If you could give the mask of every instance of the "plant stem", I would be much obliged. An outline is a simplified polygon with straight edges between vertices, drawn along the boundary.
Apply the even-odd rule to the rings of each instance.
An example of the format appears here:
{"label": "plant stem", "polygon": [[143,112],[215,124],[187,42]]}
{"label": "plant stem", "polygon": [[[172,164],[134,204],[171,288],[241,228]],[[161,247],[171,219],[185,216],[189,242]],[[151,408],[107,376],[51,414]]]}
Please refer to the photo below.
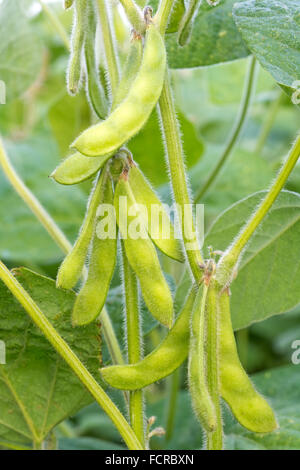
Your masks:
{"label": "plant stem", "polygon": [[278,95],[272,103],[269,108],[266,114],[266,118],[263,123],[257,142],[254,152],[257,154],[261,153],[268,137],[274,123],[277,114],[280,108],[281,102],[284,95],[280,89]]}
{"label": "plant stem", "polygon": [[[33,194],[26,186],[18,175],[10,162],[3,145],[2,139],[0,137],[0,163],[6,176],[15,190],[31,210],[47,231],[55,242],[61,249],[67,255],[72,248],[72,245],[58,226],[45,209],[36,198]],[[104,307],[101,313],[101,318],[104,335],[106,340],[113,360],[118,364],[124,363],[119,344],[109,318],[107,311]]]}
{"label": "plant stem", "polygon": [[196,281],[200,282],[202,275],[199,265],[203,263],[202,257],[195,231],[191,201],[190,200],[184,164],[184,158],[179,126],[176,116],[175,106],[170,86],[169,75],[167,71],[167,73],[159,103],[159,107],[162,131],[164,139],[174,197],[179,210],[178,216],[187,257],[191,270]]}
{"label": "plant stem", "polygon": [[225,253],[224,258],[232,256],[231,257],[237,261],[243,249],[258,226],[266,215],[281,191],[298,160],[300,155],[300,134],[299,134],[287,158],[265,197],[253,215],[242,230],[230,248],[228,252]]}
{"label": "plant stem", "polygon": [[255,88],[256,80],[257,63],[255,57],[251,56],[244,87],[243,98],[242,98],[238,115],[225,148],[219,160],[208,177],[206,181],[195,197],[196,203],[204,197],[216,179],[230,155],[242,132],[248,113],[251,103]]}
{"label": "plant stem", "polygon": [[144,22],[141,10],[134,0],[120,0],[120,2],[122,6],[129,21],[136,32],[141,33],[145,30],[145,22]]}
{"label": "plant stem", "polygon": [[0,278],[23,307],[29,315],[32,320],[41,331],[61,357],[65,360],[79,379],[110,418],[120,433],[124,440],[130,450],[142,450],[143,448],[133,431],[119,410],[85,367],[74,353],[69,346],[57,332],[52,325],[22,286],[2,262],[0,260]]}
{"label": "plant stem", "polygon": [[47,16],[49,20],[61,38],[64,44],[69,51],[70,49],[70,42],[67,34],[62,24],[57,16],[52,10],[43,0],[39,0],[39,2],[44,12]]}
{"label": "plant stem", "polygon": [[215,408],[217,420],[217,426],[215,431],[211,433],[207,433],[207,450],[222,450],[223,446],[223,429],[219,388],[219,357],[218,334],[218,320],[217,297],[219,293],[215,286],[213,281],[212,281],[209,288],[208,295],[208,305],[211,307],[208,309],[207,328],[207,379],[209,391]]}
{"label": "plant stem", "polygon": [[168,408],[166,424],[166,432],[165,436],[167,443],[171,439],[174,429],[174,425],[176,413],[176,407],[179,390],[180,384],[180,368],[178,368],[171,376],[169,379],[169,395]]}
{"label": "plant stem", "polygon": [[[128,363],[133,364],[139,362],[142,356],[141,351],[141,339],[140,323],[139,300],[138,285],[136,277],[128,262],[124,248],[122,244],[123,262],[124,290],[125,292],[126,318],[128,357]],[[133,429],[140,442],[145,446],[144,426],[143,403],[143,393],[141,389],[136,391],[130,392],[129,410],[130,416],[130,422]]]}
{"label": "plant stem", "polygon": [[104,47],[106,60],[109,79],[112,95],[114,96],[119,83],[119,68],[116,49],[112,32],[109,15],[108,8],[105,0],[97,0],[97,4],[99,16]]}
{"label": "plant stem", "polygon": [[172,9],[175,2],[174,0],[160,0],[160,1],[157,12],[154,18],[154,22],[158,24],[161,34],[165,34]]}
{"label": "plant stem", "polygon": [[72,246],[58,226],[54,222],[48,213],[32,193],[25,185],[12,166],[6,153],[3,144],[1,137],[0,140],[0,163],[8,179],[18,194],[24,201],[45,228],[54,241],[56,242],[63,252],[67,252],[71,250]]}

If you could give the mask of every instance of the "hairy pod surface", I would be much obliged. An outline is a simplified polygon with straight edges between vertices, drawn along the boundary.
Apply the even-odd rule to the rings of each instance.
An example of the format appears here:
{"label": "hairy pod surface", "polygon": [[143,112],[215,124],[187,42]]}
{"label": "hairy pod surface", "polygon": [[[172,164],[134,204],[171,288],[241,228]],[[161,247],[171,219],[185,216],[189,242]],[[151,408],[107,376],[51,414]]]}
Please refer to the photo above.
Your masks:
{"label": "hairy pod surface", "polygon": [[[117,237],[103,239],[99,238],[96,223],[94,226],[93,240],[89,265],[88,276],[86,281],[76,299],[73,311],[72,320],[75,326],[85,325],[95,320],[100,313],[105,303],[110,284],[115,267],[117,255]],[[104,173],[101,183],[101,191],[100,204],[113,205],[113,192],[111,179]],[[114,215],[112,223],[116,223]]]}
{"label": "hairy pod surface", "polygon": [[85,32],[87,21],[87,0],[75,0],[74,22],[71,39],[71,51],[68,68],[67,77],[67,89],[71,95],[76,95],[78,92],[80,87],[82,74],[82,60],[84,41]]}
{"label": "hairy pod surface", "polygon": [[165,76],[166,62],[166,54],[164,42],[159,32],[154,25],[150,25],[147,30],[146,34],[144,52],[142,62],[138,73],[131,87],[127,96],[122,102],[110,115],[105,121],[91,127],[82,133],[75,141],[72,145],[81,153],[88,156],[100,156],[115,151],[136,134],[143,127],[150,115],[160,96]]}
{"label": "hairy pod surface", "polygon": [[94,175],[102,168],[105,163],[113,154],[109,154],[101,157],[92,158],[84,156],[78,152],[68,157],[64,160],[58,166],[50,176],[57,182],[64,185],[72,185],[80,183],[88,179]]}
{"label": "hairy pod surface", "polygon": [[[124,243],[125,253],[132,268],[135,272],[139,280],[142,293],[146,304],[149,310],[156,319],[164,325],[170,328],[173,322],[173,305],[172,296],[168,285],[163,275],[156,251],[148,235],[144,217],[140,215],[138,207],[126,176],[123,172],[117,184],[115,194],[115,205],[117,221]],[[137,219],[140,227],[140,234],[134,239],[129,230],[131,223],[135,223]],[[123,202],[125,207],[120,207]]]}
{"label": "hairy pod surface", "polygon": [[86,259],[93,232],[94,223],[97,209],[101,196],[102,189],[101,188],[101,182],[102,176],[98,177],[90,198],[84,220],[78,237],[72,249],[63,262],[58,272],[57,279],[57,287],[67,289],[72,289],[76,284],[81,276],[83,267]]}
{"label": "hairy pod surface", "polygon": [[141,36],[134,32],[132,38],[130,47],[126,61],[122,72],[122,76],[116,92],[115,96],[113,100],[112,109],[116,109],[117,106],[126,98],[133,83],[137,75],[141,65],[143,53],[143,49],[142,40]]}
{"label": "hairy pod surface", "polygon": [[160,200],[143,174],[137,166],[133,165],[130,170],[129,175],[129,182],[136,200],[138,204],[142,204],[147,208],[148,224],[148,232],[152,240],[161,251],[168,256],[178,261],[183,262],[184,258],[179,240],[175,239],[174,227],[166,210]]}
{"label": "hairy pod surface", "polygon": [[196,415],[204,429],[208,432],[213,432],[217,425],[216,411],[211,397],[208,385],[207,376],[206,338],[207,332],[207,300],[208,286],[204,285],[198,289],[193,309],[191,327],[191,333],[188,372],[189,388],[192,400],[193,407],[195,411]]}
{"label": "hairy pod surface", "polygon": [[84,48],[86,71],[86,95],[91,107],[97,116],[101,119],[105,119],[106,115],[107,115],[108,105],[104,90],[99,77],[99,69],[96,56],[96,13],[92,4],[88,6],[88,14],[87,27],[85,31]]}
{"label": "hairy pod surface", "polygon": [[186,357],[186,351],[189,340],[189,327],[190,319],[196,295],[196,288],[193,286],[176,321],[173,326],[159,346],[142,360],[135,364],[122,366],[114,366],[103,368],[101,372],[103,378],[110,386],[123,390],[137,390],[145,387],[164,378],[178,368]]}
{"label": "hairy pod surface", "polygon": [[238,355],[233,331],[231,321],[229,295],[225,293],[219,297],[219,305],[221,325],[220,346],[220,353],[221,361],[220,365],[221,383],[221,395],[230,407],[232,412],[238,421],[246,428],[253,432],[262,433],[270,432],[274,430],[278,427],[274,413],[272,409],[265,399],[256,391],[251,381],[241,365]]}

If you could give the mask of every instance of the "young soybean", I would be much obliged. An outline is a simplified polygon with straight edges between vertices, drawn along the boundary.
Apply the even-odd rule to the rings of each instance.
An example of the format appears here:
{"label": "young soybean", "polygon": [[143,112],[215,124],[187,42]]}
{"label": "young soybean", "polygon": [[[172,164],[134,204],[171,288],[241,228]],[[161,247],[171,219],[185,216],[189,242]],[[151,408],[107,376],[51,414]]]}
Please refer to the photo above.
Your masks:
{"label": "young soybean", "polygon": [[[110,284],[115,267],[117,255],[117,237],[101,239],[96,228],[94,234],[87,279],[76,299],[72,317],[73,325],[78,326],[87,324],[95,320],[100,313],[105,303]],[[113,192],[111,179],[103,171],[103,177],[101,183],[101,194],[100,203],[113,205]],[[112,223],[115,223],[115,218],[113,218]]]}
{"label": "young soybean", "polygon": [[199,8],[202,2],[202,0],[189,0],[188,7],[182,19],[180,24],[179,31],[178,42],[180,46],[184,46],[185,45],[189,42],[192,31],[194,21],[197,14]]}
{"label": "young soybean", "polygon": [[209,391],[207,379],[206,335],[207,317],[207,300],[208,286],[204,283],[203,287],[199,287],[194,305],[192,317],[189,362],[188,370],[189,388],[193,405],[196,415],[204,429],[208,432],[212,432],[215,430],[217,423],[216,411]]}
{"label": "young soybean", "polygon": [[[180,243],[175,237],[174,228],[166,211],[163,205],[148,182],[143,174],[135,164],[132,164],[129,174],[129,183],[132,189],[135,198],[138,204],[142,204],[147,208],[148,222],[148,231],[152,240],[161,251],[168,256],[178,261],[183,262],[184,260]],[[154,208],[158,212],[154,215]],[[158,216],[156,221],[155,219],[156,215]]]}
{"label": "young soybean", "polygon": [[104,380],[113,387],[123,390],[135,390],[143,388],[166,377],[177,369],[186,358],[189,340],[189,323],[196,295],[196,289],[194,286],[190,292],[181,311],[178,316],[174,325],[160,345],[152,352],[139,362],[135,364],[122,366],[112,366],[101,369],[101,373]]}
{"label": "young soybean", "polygon": [[88,8],[88,14],[87,27],[85,33],[84,46],[84,50],[86,69],[86,93],[88,101],[96,114],[101,119],[105,119],[106,115],[107,115],[108,105],[104,90],[99,78],[99,70],[96,57],[96,41],[95,43],[96,35],[96,15],[92,3]]}
{"label": "young soybean", "polygon": [[71,39],[71,51],[68,68],[67,75],[67,89],[71,95],[76,95],[78,92],[80,87],[82,74],[82,55],[84,42],[84,38],[86,27],[87,21],[87,0],[75,0],[74,22]]}
{"label": "young soybean", "polygon": [[127,96],[122,102],[110,115],[105,121],[91,127],[82,133],[72,145],[81,153],[88,156],[100,156],[115,151],[131,138],[143,127],[150,115],[160,96],[165,75],[166,63],[166,53],[163,39],[155,26],[152,23],[148,28],[146,34],[144,52],[140,69],[131,87]]}
{"label": "young soybean", "polygon": [[237,352],[236,345],[231,322],[229,295],[225,291],[219,298],[218,305],[221,325],[220,336],[220,355],[221,395],[228,404],[237,420],[246,428],[253,432],[262,433],[271,432],[277,428],[277,422],[273,411],[267,402],[255,389],[252,383],[241,365]]}
{"label": "young soybean", "polygon": [[122,77],[115,95],[113,102],[112,109],[116,109],[116,108],[127,96],[140,68],[142,60],[142,55],[143,49],[142,44],[142,40],[141,36],[134,31],[132,34],[132,38],[127,58],[122,73]]}
{"label": "young soybean", "polygon": [[[170,290],[162,272],[156,251],[148,235],[144,217],[140,215],[136,202],[129,184],[127,172],[123,172],[116,187],[115,196],[115,206],[118,225],[124,242],[124,246],[129,263],[139,279],[142,292],[145,301],[148,308],[154,317],[164,325],[170,328],[173,322],[173,303]],[[140,233],[136,233],[134,239],[129,229],[137,222],[140,228]]]}
{"label": "young soybean", "polygon": [[90,178],[100,170],[108,159],[113,155],[111,154],[96,158],[92,158],[84,156],[78,152],[68,157],[64,160],[59,165],[50,176],[57,182],[64,185],[72,185],[80,183]]}
{"label": "young soybean", "polygon": [[79,236],[72,249],[63,262],[58,272],[57,279],[57,287],[67,289],[72,289],[76,284],[81,276],[83,267],[85,262],[93,232],[93,230],[96,212],[98,207],[102,191],[101,186],[101,182],[102,176],[98,177],[90,198],[85,218],[82,225]]}

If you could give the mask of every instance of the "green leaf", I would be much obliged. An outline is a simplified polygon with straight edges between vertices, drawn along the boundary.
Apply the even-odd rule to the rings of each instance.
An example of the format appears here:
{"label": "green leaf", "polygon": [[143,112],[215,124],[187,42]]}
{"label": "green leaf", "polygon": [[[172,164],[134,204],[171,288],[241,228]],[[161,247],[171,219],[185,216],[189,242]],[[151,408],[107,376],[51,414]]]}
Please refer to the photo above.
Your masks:
{"label": "green leaf", "polygon": [[0,79],[4,81],[6,85],[7,101],[8,102],[24,93],[36,79],[39,73],[41,67],[42,57],[42,49],[40,40],[34,33],[30,25],[30,21],[23,0],[4,0],[0,6],[0,22],[1,26],[0,33],[0,47],[1,51],[0,58]]}
{"label": "green leaf", "polygon": [[97,439],[89,437],[83,437],[79,438],[61,438],[59,441],[59,450],[106,450],[126,450],[125,447],[108,441]]}
{"label": "green leaf", "polygon": [[[17,443],[27,442],[34,439],[43,440],[54,426],[91,402],[92,398],[73,373],[69,367],[59,356],[4,285],[0,282],[0,339],[6,343],[6,365],[0,366],[0,439]],[[18,279],[57,330],[92,373],[97,378],[100,360],[99,326],[94,323],[84,328],[73,328],[71,324],[71,312],[75,297],[75,293],[56,289],[55,282],[50,279],[40,276],[24,268],[19,268],[15,273]]]}
{"label": "green leaf", "polygon": [[[7,143],[6,147],[10,160],[25,183],[49,212],[59,226],[63,229],[70,240],[74,240],[81,224],[85,209],[87,196],[79,187],[64,187],[53,181],[48,177],[57,165],[59,153],[54,141],[48,136],[42,136],[18,143]],[[16,263],[39,263],[44,265],[61,260],[62,253],[50,236],[14,190],[0,169],[0,195],[1,199],[0,212],[0,258]]]}
{"label": "green leaf", "polygon": [[299,371],[297,367],[290,365],[255,375],[253,378],[258,390],[265,396],[275,411],[277,419],[279,423],[279,429],[269,434],[259,434],[251,433],[232,421],[225,427],[226,439],[226,449],[239,450],[251,449],[254,450],[299,450],[300,446],[300,400],[299,377]]}
{"label": "green leaf", "polygon": [[[284,313],[290,310],[300,303],[300,246],[299,241],[300,219],[300,196],[295,193],[283,191],[262,223],[248,244],[240,265],[237,278],[232,285],[232,295],[231,299],[233,323],[235,329],[243,328],[254,322],[260,321],[273,315]],[[262,192],[250,196],[234,205],[222,214],[213,225],[207,236],[205,244],[219,250],[224,250],[230,245],[261,200],[266,193]]]}
{"label": "green leaf", "polygon": [[166,37],[169,64],[171,68],[187,68],[205,66],[235,60],[247,56],[249,52],[236,27],[232,17],[232,7],[236,0],[222,0],[216,7],[208,6],[207,2],[203,1],[194,24],[192,35],[190,41],[185,47],[181,48],[177,42],[177,33],[170,34]]}
{"label": "green leaf", "polygon": [[299,4],[299,0],[286,0],[282,1],[274,0],[248,0],[241,3],[236,3],[233,10],[234,18],[243,38],[251,51],[257,58],[263,67],[267,69],[277,82],[288,87],[292,87],[293,83],[300,78],[300,25]]}

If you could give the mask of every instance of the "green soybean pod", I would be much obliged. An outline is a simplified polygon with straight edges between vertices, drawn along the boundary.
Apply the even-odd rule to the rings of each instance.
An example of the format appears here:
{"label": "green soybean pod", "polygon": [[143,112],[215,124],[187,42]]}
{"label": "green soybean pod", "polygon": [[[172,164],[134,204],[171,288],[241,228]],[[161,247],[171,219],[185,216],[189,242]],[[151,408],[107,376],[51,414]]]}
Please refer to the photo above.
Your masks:
{"label": "green soybean pod", "polygon": [[88,179],[98,172],[112,155],[113,154],[109,154],[101,157],[96,158],[92,158],[84,156],[78,152],[68,157],[62,161],[50,176],[57,182],[64,185],[72,185],[80,183]]}
{"label": "green soybean pod", "polygon": [[189,361],[188,372],[189,386],[193,407],[197,417],[204,429],[208,432],[212,432],[215,430],[217,423],[216,411],[209,391],[207,379],[207,359],[206,352],[207,300],[208,286],[204,283],[203,287],[199,288],[195,301],[192,316]]}
{"label": "green soybean pod", "polygon": [[122,76],[115,95],[113,101],[112,109],[116,109],[117,106],[125,99],[129,92],[130,88],[136,77],[141,65],[143,52],[142,39],[140,35],[133,31],[132,36],[130,47],[126,61],[122,72]]}
{"label": "green soybean pod", "polygon": [[265,433],[273,431],[278,427],[274,413],[267,401],[257,392],[241,364],[238,355],[233,331],[231,322],[229,293],[225,292],[220,296],[218,304],[220,319],[220,367],[221,395],[230,407],[232,412],[241,425],[253,432],[260,433]]}
{"label": "green soybean pod", "polygon": [[[111,281],[115,267],[117,255],[117,236],[116,231],[110,237],[108,232],[103,239],[103,233],[99,234],[96,226],[94,234],[90,259],[87,279],[76,299],[72,316],[72,321],[74,326],[86,325],[96,319],[104,306]],[[101,183],[102,187],[102,195],[100,203],[108,205],[107,207],[113,208],[113,192],[111,178],[107,175],[104,175]],[[110,220],[108,224],[116,225],[114,213],[108,212],[108,216]]]}
{"label": "green soybean pod", "polygon": [[197,14],[199,8],[202,2],[202,0],[189,0],[188,7],[181,21],[179,29],[178,43],[182,46],[186,45],[189,42],[192,31],[194,21]]}
{"label": "green soybean pod", "polygon": [[196,288],[192,287],[183,307],[176,320],[173,326],[159,346],[142,360],[134,364],[112,366],[101,369],[101,374],[104,380],[111,386],[118,389],[131,391],[143,388],[168,376],[178,368],[187,357],[189,340],[189,327],[190,319],[196,295]]}
{"label": "green soybean pod", "polygon": [[93,234],[93,230],[96,212],[98,207],[101,195],[101,176],[98,177],[90,198],[84,220],[78,237],[72,249],[64,260],[58,272],[57,279],[57,287],[67,289],[72,289],[76,284],[81,276],[91,239]]}
{"label": "green soybean pod", "polygon": [[78,92],[80,87],[82,74],[82,60],[84,41],[84,37],[86,28],[87,18],[87,0],[75,0],[74,21],[71,39],[71,51],[68,68],[67,75],[67,89],[71,95],[76,95]]}
{"label": "green soybean pod", "polygon": [[88,14],[87,27],[85,33],[84,46],[84,50],[86,69],[86,95],[91,107],[100,119],[105,119],[108,109],[108,105],[104,90],[99,78],[99,68],[97,63],[96,52],[96,22],[97,17],[92,4],[88,8]]}
{"label": "green soybean pod", "polygon": [[150,115],[160,96],[165,76],[166,64],[166,53],[163,39],[157,28],[151,23],[146,32],[144,51],[141,65],[138,73],[131,87],[127,96],[122,102],[110,115],[105,121],[91,127],[82,133],[75,141],[72,145],[81,153],[88,156],[100,156],[115,151],[119,148],[132,137],[143,127]]}
{"label": "green soybean pod", "polygon": [[171,222],[168,214],[160,200],[143,174],[135,164],[132,164],[129,174],[129,182],[136,200],[138,204],[142,204],[147,208],[148,222],[148,231],[152,240],[161,251],[168,256],[178,261],[183,262],[184,258],[179,240],[175,238],[174,228]]}
{"label": "green soybean pod", "polygon": [[[131,266],[135,272],[139,280],[142,293],[146,304],[149,310],[156,319],[169,328],[173,325],[173,305],[172,296],[168,285],[163,275],[156,251],[148,235],[144,217],[140,215],[139,211],[128,181],[128,176],[127,172],[123,172],[117,184],[115,192],[115,205],[117,220],[124,244],[126,255]],[[134,235],[130,233],[131,227],[134,231],[136,222],[140,228],[139,233],[135,230]]]}

